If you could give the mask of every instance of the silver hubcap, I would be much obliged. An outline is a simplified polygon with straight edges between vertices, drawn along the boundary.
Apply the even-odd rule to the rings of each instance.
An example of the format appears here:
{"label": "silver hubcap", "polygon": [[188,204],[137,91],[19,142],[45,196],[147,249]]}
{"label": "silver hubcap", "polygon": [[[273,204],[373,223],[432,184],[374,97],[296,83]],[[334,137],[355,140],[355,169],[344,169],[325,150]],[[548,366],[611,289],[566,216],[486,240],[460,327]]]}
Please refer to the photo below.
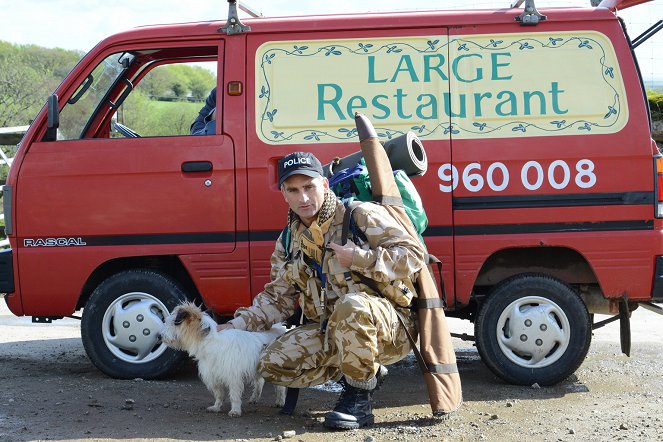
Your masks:
{"label": "silver hubcap", "polygon": [[564,312],[558,305],[546,298],[533,296],[518,299],[505,308],[499,318],[497,325],[497,335],[499,347],[508,359],[520,366],[528,368],[540,368],[548,366],[557,361],[564,353],[569,345],[570,337],[570,328],[568,318]]}
{"label": "silver hubcap", "polygon": [[104,341],[109,350],[117,357],[125,362],[136,363],[146,363],[159,357],[168,348],[163,344],[159,342],[158,335],[169,312],[165,305],[155,297],[146,293],[138,292],[132,292],[123,295],[114,301],[109,307],[103,317],[102,330]]}

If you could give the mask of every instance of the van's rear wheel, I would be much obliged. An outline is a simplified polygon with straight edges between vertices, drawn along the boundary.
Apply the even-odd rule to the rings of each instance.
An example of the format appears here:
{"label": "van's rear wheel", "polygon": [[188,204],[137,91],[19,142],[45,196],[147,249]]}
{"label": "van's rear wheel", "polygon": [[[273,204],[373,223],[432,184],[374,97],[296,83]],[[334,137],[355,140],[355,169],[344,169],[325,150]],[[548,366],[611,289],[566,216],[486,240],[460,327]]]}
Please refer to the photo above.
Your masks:
{"label": "van's rear wheel", "polygon": [[496,375],[510,383],[524,385],[552,385],[565,379],[578,368],[586,356],[591,340],[591,321],[586,307],[576,292],[562,281],[544,275],[534,274],[524,274],[509,279],[497,286],[482,306],[475,324],[475,333],[478,350],[483,361]]}
{"label": "van's rear wheel", "polygon": [[181,365],[186,357],[185,353],[169,349],[159,341],[158,336],[165,318],[174,307],[186,299],[185,293],[176,281],[164,274],[150,270],[128,270],[116,274],[103,281],[94,291],[84,309],[81,324],[82,341],[88,356],[96,367],[111,377],[128,379],[139,378],[149,379],[162,377]]}

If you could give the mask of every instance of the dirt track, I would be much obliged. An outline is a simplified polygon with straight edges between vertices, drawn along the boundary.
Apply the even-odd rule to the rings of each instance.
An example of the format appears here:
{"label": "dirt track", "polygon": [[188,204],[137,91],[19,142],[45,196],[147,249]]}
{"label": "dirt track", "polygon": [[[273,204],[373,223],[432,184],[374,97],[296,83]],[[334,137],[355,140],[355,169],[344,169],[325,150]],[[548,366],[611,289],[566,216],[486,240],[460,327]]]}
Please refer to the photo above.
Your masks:
{"label": "dirt track", "polygon": [[[619,353],[618,324],[614,323],[595,331],[588,357],[576,374],[553,388],[538,388],[504,385],[484,366],[471,343],[454,339],[466,402],[459,413],[448,422],[431,419],[424,386],[413,357],[390,367],[390,374],[382,390],[375,394],[376,425],[369,429],[343,433],[329,432],[322,427],[321,418],[337,399],[334,392],[321,389],[303,390],[295,416],[281,416],[272,405],[274,390],[267,386],[260,405],[244,405],[244,416],[236,418],[206,412],[204,408],[212,403],[211,396],[197,378],[195,367],[191,364],[174,379],[166,381],[125,381],[110,379],[95,369],[86,357],[81,343],[78,321],[66,319],[49,325],[31,324],[28,318],[14,318],[1,301],[0,310],[0,440],[8,442],[46,440],[68,441],[145,440],[184,441],[238,440],[257,442],[276,440],[294,431],[295,435],[283,440],[314,442],[415,440],[488,441],[534,440],[539,441],[647,441],[662,440],[663,410],[663,317],[641,309],[634,312],[632,320],[633,345],[630,359]],[[469,323],[451,320],[452,331],[472,333]]]}

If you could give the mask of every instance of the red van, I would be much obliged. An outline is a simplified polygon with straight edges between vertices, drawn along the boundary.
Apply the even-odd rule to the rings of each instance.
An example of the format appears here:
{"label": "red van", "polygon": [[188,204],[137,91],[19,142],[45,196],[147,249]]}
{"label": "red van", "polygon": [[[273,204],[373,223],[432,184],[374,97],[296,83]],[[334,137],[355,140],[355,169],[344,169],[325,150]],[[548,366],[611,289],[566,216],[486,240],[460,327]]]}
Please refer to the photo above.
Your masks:
{"label": "red van", "polygon": [[[663,298],[663,159],[651,136],[647,103],[632,43],[615,11],[642,1],[604,0],[598,7],[532,8],[472,11],[435,11],[239,19],[234,0],[227,21],[143,27],[108,37],[87,54],[62,82],[21,141],[4,190],[6,229],[12,249],[0,252],[0,290],[14,315],[31,315],[36,322],[50,322],[82,310],[82,339],[89,357],[98,368],[114,378],[161,377],[176,367],[185,355],[165,348],[156,337],[164,317],[183,299],[197,300],[223,317],[250,303],[269,278],[269,257],[286,219],[286,208],[276,183],[277,159],[295,150],[310,150],[325,163],[359,150],[352,116],[358,111],[370,117],[384,141],[412,131],[424,142],[429,172],[414,180],[428,214],[429,226],[424,235],[429,251],[442,260],[448,314],[474,322],[477,350],[488,367],[507,382],[552,384],[564,379],[582,363],[590,343],[594,313],[607,313],[621,321],[623,351],[629,353],[629,313],[640,304],[654,309]],[[217,71],[217,134],[200,136],[139,133],[119,111],[145,78],[174,63],[207,63]]]}

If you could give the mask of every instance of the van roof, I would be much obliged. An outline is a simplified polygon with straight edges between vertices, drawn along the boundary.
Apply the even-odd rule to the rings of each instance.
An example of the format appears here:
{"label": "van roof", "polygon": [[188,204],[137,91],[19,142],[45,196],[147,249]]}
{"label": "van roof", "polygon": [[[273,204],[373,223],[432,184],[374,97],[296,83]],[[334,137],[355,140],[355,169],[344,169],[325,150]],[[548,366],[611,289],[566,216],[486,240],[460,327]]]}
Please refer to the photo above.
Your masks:
{"label": "van roof", "polygon": [[[423,10],[399,12],[379,12],[344,14],[311,15],[275,17],[241,18],[244,24],[251,26],[250,34],[269,33],[328,31],[403,28],[441,28],[449,26],[462,26],[490,24],[514,23],[514,31],[518,25],[514,19],[522,13],[523,9],[505,8],[503,9],[444,10]],[[149,37],[161,37],[186,36],[189,40],[214,35],[227,22],[223,20],[183,23],[146,25],[116,34],[105,40],[106,44]],[[540,8],[539,12],[547,16],[547,21],[615,20],[614,12],[605,8],[577,7],[556,7],[554,8]],[[647,0],[629,0],[642,2]]]}

